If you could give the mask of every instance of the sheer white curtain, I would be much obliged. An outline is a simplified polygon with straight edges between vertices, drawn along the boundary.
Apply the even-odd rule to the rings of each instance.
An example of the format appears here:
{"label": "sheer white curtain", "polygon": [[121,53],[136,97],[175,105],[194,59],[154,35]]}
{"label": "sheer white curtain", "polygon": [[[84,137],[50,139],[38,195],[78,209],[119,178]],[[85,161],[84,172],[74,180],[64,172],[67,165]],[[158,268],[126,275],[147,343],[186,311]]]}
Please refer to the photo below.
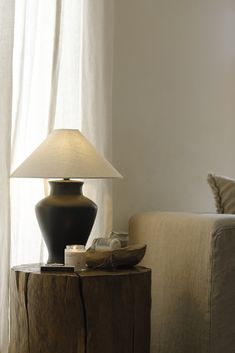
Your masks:
{"label": "sheer white curtain", "polygon": [[[89,140],[95,144],[102,154],[111,160],[111,106],[112,44],[112,20],[113,12],[112,1],[106,0],[99,1],[91,0],[52,0],[48,2],[37,0],[22,0],[16,3],[15,21],[14,72],[12,146],[12,169],[24,159],[46,136],[54,128],[79,128]],[[11,180],[12,218],[12,264],[24,263],[45,260],[46,256],[41,236],[34,213],[34,206],[43,197],[44,187],[41,180],[27,180]],[[111,230],[112,220],[111,185],[109,181],[87,181],[84,187],[84,193],[98,204],[98,215],[94,226],[93,235],[105,235]]]}
{"label": "sheer white curtain", "polygon": [[[111,0],[52,0],[48,1],[34,0],[16,0],[15,9],[14,35],[13,78],[13,97],[11,142],[12,146],[11,165],[11,171],[27,157],[53,128],[79,128],[106,158],[111,159],[111,143],[112,51],[112,33],[113,5]],[[12,179],[10,188],[11,194],[11,265],[38,262],[46,259],[47,255],[37,223],[34,211],[35,204],[43,197],[45,192],[43,180],[18,179]],[[107,235],[112,228],[112,189],[109,181],[85,181],[84,193],[98,204],[99,209],[92,236]],[[9,256],[3,260],[4,280],[8,286]],[[1,316],[1,335],[4,326],[7,330],[7,310]],[[9,227],[9,211],[6,207],[5,224],[0,217],[0,228],[4,224]],[[5,241],[5,254],[9,254],[10,245],[9,230]],[[8,196],[8,174],[4,177],[6,189],[5,200]],[[0,345],[0,353],[5,353],[4,347]],[[9,141],[10,129],[6,137],[9,148]],[[0,302],[4,296],[0,291]],[[3,238],[0,234],[1,243]]]}
{"label": "sheer white curtain", "polygon": [[0,198],[1,202],[0,209],[0,353],[7,353],[8,339],[8,324],[7,320],[8,314],[8,304],[9,276],[10,254],[10,212],[9,189],[10,152],[11,105],[12,91],[12,78],[11,69],[12,58],[13,36],[14,6],[14,1],[0,1],[0,93],[1,91],[0,98]]}

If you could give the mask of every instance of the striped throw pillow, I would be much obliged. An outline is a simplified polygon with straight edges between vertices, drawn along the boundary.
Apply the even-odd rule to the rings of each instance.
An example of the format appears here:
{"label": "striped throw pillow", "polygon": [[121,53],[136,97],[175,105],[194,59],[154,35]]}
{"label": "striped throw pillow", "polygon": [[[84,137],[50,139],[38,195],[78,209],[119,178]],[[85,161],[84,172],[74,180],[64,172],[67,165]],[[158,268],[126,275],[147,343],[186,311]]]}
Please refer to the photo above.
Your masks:
{"label": "striped throw pillow", "polygon": [[235,180],[227,177],[222,176],[218,176],[214,174],[208,174],[207,180],[212,190],[214,196],[216,207],[217,213],[231,214],[235,214]]}

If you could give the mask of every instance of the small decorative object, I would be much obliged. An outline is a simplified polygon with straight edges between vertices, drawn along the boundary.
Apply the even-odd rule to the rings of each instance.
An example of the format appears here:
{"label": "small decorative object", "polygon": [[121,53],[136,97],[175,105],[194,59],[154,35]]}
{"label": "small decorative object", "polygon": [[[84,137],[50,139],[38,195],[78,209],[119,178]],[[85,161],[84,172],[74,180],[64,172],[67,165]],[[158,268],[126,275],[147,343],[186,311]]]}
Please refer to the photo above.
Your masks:
{"label": "small decorative object", "polygon": [[36,216],[49,253],[48,263],[64,263],[64,250],[66,245],[79,244],[85,245],[89,236],[95,220],[97,211],[97,207],[95,203],[83,195],[82,191],[83,181],[69,180],[79,178],[83,179],[118,178],[122,177],[116,169],[103,157],[96,150],[85,137],[81,134],[79,130],[67,129],[59,129],[53,131],[31,155],[12,173],[11,177],[24,178],[62,178],[62,180],[56,180],[50,181],[51,192],[49,196],[40,201],[36,206]]}
{"label": "small decorative object", "polygon": [[65,265],[68,266],[74,266],[75,271],[82,271],[86,269],[86,251],[84,245],[67,245],[65,251]]}
{"label": "small decorative object", "polygon": [[111,269],[126,268],[130,268],[136,265],[141,261],[145,254],[146,250],[146,245],[136,245],[134,246],[130,246],[114,250],[98,251],[92,250],[94,249],[89,249],[86,253],[86,263],[88,267],[95,269]]}
{"label": "small decorative object", "polygon": [[104,238],[100,237],[101,238],[95,238],[92,243],[91,248],[92,249],[97,251],[101,251],[114,250],[121,248],[121,242],[117,239]]}
{"label": "small decorative object", "polygon": [[128,246],[129,238],[129,236],[127,232],[119,232],[113,231],[112,233],[111,231],[110,238],[113,239],[118,239],[120,242],[121,243],[121,247],[124,247]]}

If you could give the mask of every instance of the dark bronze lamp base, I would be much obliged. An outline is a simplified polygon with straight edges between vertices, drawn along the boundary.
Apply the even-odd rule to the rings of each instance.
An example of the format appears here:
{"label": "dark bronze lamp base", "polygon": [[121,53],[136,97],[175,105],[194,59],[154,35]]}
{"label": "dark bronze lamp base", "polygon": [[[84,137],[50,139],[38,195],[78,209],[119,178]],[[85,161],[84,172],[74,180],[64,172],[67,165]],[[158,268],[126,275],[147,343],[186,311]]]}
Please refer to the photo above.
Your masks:
{"label": "dark bronze lamp base", "polygon": [[47,247],[49,255],[48,259],[48,263],[64,263],[64,250],[67,245],[77,244],[86,245],[89,236],[94,223],[97,211],[97,207],[95,203],[82,194],[82,190],[83,182],[67,180],[61,180],[59,181],[50,181],[51,190],[50,195],[39,202],[35,207],[37,219]]}

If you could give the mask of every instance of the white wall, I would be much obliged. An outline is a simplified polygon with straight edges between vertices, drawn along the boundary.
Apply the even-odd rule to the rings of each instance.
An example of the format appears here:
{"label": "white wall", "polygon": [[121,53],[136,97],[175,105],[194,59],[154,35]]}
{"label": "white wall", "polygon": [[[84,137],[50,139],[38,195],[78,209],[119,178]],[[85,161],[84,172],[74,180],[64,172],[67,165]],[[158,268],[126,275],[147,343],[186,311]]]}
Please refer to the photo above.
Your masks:
{"label": "white wall", "polygon": [[113,106],[113,164],[124,176],[124,180],[114,181],[114,229],[126,229],[128,218],[136,212],[148,210],[169,210],[206,212],[215,210],[213,200],[206,181],[207,173],[211,171],[216,173],[235,177],[235,0],[115,0],[115,7]]}

